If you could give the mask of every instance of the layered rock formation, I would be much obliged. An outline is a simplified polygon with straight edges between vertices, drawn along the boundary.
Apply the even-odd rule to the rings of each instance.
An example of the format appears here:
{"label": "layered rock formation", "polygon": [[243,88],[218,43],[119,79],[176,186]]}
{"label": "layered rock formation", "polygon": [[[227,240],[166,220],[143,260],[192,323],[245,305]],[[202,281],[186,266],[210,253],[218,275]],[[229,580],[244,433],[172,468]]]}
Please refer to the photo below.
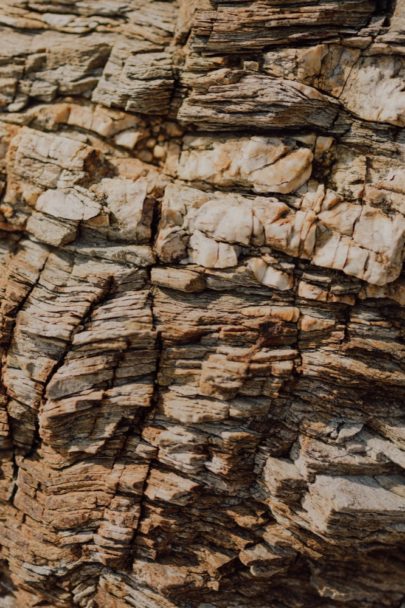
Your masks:
{"label": "layered rock formation", "polygon": [[403,0],[199,0],[3,0],[0,7],[0,261],[1,265],[0,522],[0,607],[10,608],[404,608],[405,467],[403,305],[405,101],[405,5]]}

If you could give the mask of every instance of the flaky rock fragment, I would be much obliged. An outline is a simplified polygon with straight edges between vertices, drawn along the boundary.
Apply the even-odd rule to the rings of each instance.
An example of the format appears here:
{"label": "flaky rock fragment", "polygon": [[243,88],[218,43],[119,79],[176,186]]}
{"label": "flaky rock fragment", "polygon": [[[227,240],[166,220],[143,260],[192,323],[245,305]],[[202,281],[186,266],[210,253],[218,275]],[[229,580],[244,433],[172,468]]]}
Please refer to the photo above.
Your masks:
{"label": "flaky rock fragment", "polygon": [[102,77],[92,96],[93,101],[99,102],[108,107],[119,107],[125,110],[147,114],[161,114],[168,110],[174,83],[172,67],[172,57],[170,52],[163,51],[151,44],[135,43],[129,49],[127,39],[124,44],[118,44],[114,47]]}
{"label": "flaky rock fragment", "polygon": [[404,148],[404,1],[368,0],[2,0],[0,16],[0,608],[404,608],[405,439],[404,424],[405,379],[403,338],[405,209]]}

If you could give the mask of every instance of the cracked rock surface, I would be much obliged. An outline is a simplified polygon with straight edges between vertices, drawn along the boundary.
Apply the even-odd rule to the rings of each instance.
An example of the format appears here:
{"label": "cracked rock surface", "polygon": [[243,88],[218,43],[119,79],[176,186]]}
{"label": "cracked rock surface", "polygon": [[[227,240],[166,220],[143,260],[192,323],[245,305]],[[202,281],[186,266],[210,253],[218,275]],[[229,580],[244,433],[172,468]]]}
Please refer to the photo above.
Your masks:
{"label": "cracked rock surface", "polygon": [[404,282],[402,267],[405,251],[405,1],[401,0],[1,0],[0,21],[0,608],[405,608],[405,455]]}

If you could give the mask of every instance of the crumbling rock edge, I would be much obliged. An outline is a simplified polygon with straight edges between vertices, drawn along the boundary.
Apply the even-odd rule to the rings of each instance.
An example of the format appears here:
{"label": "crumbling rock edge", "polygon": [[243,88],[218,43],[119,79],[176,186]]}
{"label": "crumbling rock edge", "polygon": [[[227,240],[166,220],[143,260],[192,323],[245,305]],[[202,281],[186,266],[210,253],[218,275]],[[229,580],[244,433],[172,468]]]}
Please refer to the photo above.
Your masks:
{"label": "crumbling rock edge", "polygon": [[404,369],[403,365],[404,151],[404,3],[348,0],[160,1],[118,0],[77,2],[6,0],[0,8],[0,301],[1,305],[0,480],[0,608],[127,608],[404,608]]}

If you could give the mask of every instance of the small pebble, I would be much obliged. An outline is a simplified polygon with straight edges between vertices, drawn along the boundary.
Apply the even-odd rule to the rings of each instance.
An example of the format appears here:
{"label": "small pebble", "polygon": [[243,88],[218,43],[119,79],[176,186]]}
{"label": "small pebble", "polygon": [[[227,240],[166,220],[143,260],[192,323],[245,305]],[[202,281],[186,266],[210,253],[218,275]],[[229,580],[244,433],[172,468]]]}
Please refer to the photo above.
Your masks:
{"label": "small pebble", "polygon": [[163,146],[159,145],[156,145],[153,150],[153,154],[156,159],[161,160],[165,158],[166,156],[166,150]]}
{"label": "small pebble", "polygon": [[156,144],[156,139],[154,138],[149,138],[148,140],[147,138],[146,144],[145,144],[147,148],[152,149],[153,149]]}
{"label": "small pebble", "polygon": [[141,150],[138,154],[138,158],[144,162],[145,162],[149,163],[153,161],[153,154],[148,150]]}

